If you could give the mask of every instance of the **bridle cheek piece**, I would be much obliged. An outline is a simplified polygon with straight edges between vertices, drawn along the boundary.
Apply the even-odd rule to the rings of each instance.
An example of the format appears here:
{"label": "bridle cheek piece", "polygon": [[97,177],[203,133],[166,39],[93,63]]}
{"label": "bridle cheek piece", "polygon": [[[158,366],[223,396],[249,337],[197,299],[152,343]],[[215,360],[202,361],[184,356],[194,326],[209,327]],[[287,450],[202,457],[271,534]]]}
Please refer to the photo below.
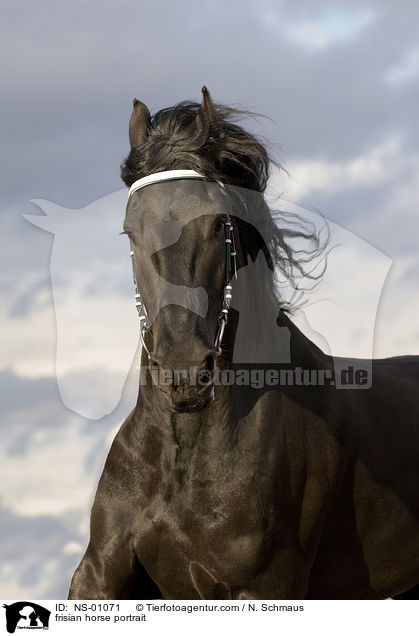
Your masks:
{"label": "bridle cheek piece", "polygon": [[[214,342],[215,351],[220,354],[222,351],[221,347],[226,325],[228,321],[228,314],[231,306],[232,292],[232,287],[230,283],[233,276],[237,279],[237,257],[233,225],[229,214],[227,218],[223,224],[225,236],[225,282],[223,292],[223,298],[222,307],[217,320],[218,326]],[[138,190],[149,185],[160,182],[177,180],[182,179],[194,179],[211,180],[193,170],[171,170],[152,174],[136,181],[132,184],[129,190],[129,197]],[[140,329],[140,339],[149,359],[151,358],[151,354],[145,342],[144,334],[151,331],[151,325],[144,302],[141,296],[135,274],[134,250],[130,250],[130,255],[132,262],[134,276],[135,294],[135,303],[139,317]],[[220,186],[224,189],[224,183],[217,181]]]}

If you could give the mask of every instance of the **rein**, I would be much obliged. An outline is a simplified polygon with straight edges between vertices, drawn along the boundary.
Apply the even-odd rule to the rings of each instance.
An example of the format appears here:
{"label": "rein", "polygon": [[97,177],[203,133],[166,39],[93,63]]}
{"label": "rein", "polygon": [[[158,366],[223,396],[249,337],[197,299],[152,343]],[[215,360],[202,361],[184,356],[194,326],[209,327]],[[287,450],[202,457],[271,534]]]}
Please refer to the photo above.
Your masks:
{"label": "rein", "polygon": [[[230,215],[227,215],[227,220],[223,223],[225,236],[225,278],[222,307],[217,319],[218,327],[214,342],[215,349],[218,354],[222,352],[221,346],[231,304],[232,294],[232,287],[230,282],[233,275],[237,280],[237,255],[235,243],[234,230]],[[136,181],[130,186],[128,199],[132,194],[145,187],[160,182],[184,179],[191,179],[212,180],[193,170],[170,170],[151,174]],[[144,337],[144,334],[151,331],[151,325],[144,302],[141,296],[135,274],[134,250],[130,250],[130,255],[132,262],[134,276],[135,294],[135,303],[139,317],[140,327],[140,336],[142,344],[150,360],[152,355],[146,345]],[[221,181],[216,181],[223,189],[225,186]]]}

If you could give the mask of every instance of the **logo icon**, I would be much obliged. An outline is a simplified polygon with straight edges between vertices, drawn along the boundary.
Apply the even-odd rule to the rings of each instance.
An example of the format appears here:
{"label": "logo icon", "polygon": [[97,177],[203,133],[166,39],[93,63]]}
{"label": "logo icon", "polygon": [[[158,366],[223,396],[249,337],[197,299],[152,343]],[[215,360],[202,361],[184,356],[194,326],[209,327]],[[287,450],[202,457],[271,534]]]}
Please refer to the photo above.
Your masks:
{"label": "logo icon", "polygon": [[6,611],[6,625],[8,633],[14,633],[16,629],[48,629],[49,625],[49,620],[51,612],[47,609],[35,603],[26,601],[21,601],[9,605],[5,604],[3,606]]}

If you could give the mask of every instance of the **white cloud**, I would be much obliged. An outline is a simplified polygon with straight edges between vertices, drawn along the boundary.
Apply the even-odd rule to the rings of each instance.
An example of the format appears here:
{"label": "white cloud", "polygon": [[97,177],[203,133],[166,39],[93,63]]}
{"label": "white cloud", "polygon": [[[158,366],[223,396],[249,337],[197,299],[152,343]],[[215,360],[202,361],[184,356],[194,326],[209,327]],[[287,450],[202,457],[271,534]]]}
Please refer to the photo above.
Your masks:
{"label": "white cloud", "polygon": [[[60,426],[60,434],[49,431],[46,439],[40,440],[38,434],[31,442],[29,449],[20,453],[9,453],[10,446],[19,444],[19,438],[24,438],[27,425],[22,417],[14,424],[13,431],[9,429],[4,437],[3,444],[0,450],[0,460],[10,488],[6,490],[4,481],[1,494],[3,505],[17,515],[27,517],[36,517],[40,515],[60,516],[68,512],[80,509],[81,503],[90,499],[97,476],[84,468],[86,459],[91,448],[83,431],[83,423],[68,415],[66,424]],[[90,439],[92,445],[98,440]]]}
{"label": "white cloud", "polygon": [[63,548],[62,550],[63,554],[81,554],[83,551],[83,547],[79,542],[73,541],[69,541],[71,542],[66,543]]}
{"label": "white cloud", "polygon": [[385,78],[389,85],[398,86],[416,78],[419,72],[419,47],[415,47],[408,52],[399,62],[390,67],[390,69],[385,73]]}
{"label": "white cloud", "polygon": [[323,158],[291,160],[287,163],[287,169],[291,176],[286,175],[283,171],[273,171],[269,186],[268,197],[273,198],[275,193],[282,192],[286,198],[298,201],[317,191],[323,191],[329,194],[362,186],[378,186],[390,177],[395,177],[395,171],[402,173],[406,165],[413,158],[403,155],[403,146],[401,136],[392,135],[381,143],[359,155],[348,160],[332,161]]}
{"label": "white cloud", "polygon": [[278,15],[272,12],[267,12],[264,16],[264,22],[270,27],[281,32],[283,36],[299,46],[314,51],[325,49],[337,42],[348,39],[356,35],[372,21],[375,13],[371,10],[329,9],[315,18],[296,21],[281,20]]}

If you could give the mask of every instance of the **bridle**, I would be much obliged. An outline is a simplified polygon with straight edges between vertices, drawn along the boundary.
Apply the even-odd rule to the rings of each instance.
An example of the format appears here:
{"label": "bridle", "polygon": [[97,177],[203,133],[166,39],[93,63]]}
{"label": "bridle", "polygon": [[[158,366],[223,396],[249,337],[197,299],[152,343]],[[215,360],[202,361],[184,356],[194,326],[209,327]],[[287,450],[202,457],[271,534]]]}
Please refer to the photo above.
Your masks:
{"label": "bridle", "polygon": [[[217,322],[218,326],[214,342],[215,351],[221,354],[221,347],[232,299],[232,287],[230,283],[233,275],[237,279],[237,256],[235,243],[234,230],[230,215],[226,215],[226,219],[223,223],[225,236],[225,282],[223,292],[223,300],[222,305]],[[135,181],[131,186],[129,190],[129,198],[135,192],[149,185],[161,182],[185,179],[198,179],[210,181],[212,180],[204,176],[193,170],[171,170],[152,174]],[[140,339],[149,359],[152,355],[146,345],[144,335],[151,330],[151,325],[144,302],[141,296],[135,273],[134,251],[130,250],[130,255],[132,262],[134,275],[135,295],[135,302],[139,318],[140,326]],[[215,181],[223,188],[225,187],[221,181]]]}

